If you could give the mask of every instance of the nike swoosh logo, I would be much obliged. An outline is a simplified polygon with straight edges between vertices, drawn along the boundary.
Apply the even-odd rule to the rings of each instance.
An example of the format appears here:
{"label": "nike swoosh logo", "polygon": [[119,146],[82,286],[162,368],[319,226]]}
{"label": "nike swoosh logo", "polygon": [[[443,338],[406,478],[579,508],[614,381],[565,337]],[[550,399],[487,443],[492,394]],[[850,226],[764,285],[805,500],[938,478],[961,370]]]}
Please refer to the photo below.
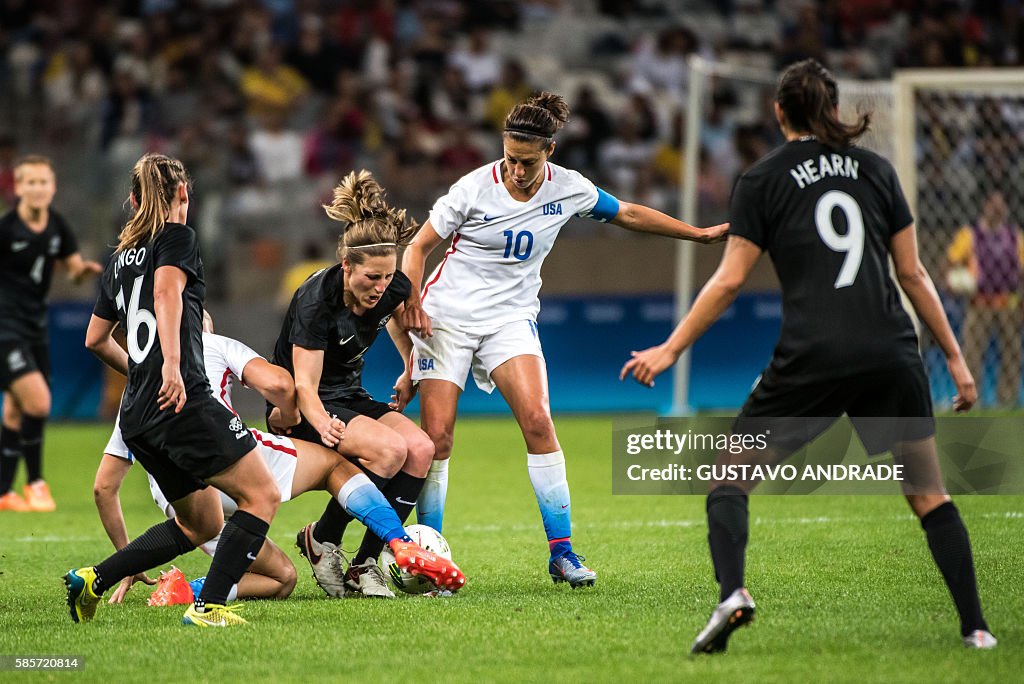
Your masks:
{"label": "nike swoosh logo", "polygon": [[499,215],[488,215],[486,213],[482,221],[487,222],[502,217]]}
{"label": "nike swoosh logo", "polygon": [[29,243],[28,241],[17,241],[11,243],[11,250],[15,252],[24,250],[28,247]]}
{"label": "nike swoosh logo", "polygon": [[343,346],[344,345],[355,337],[355,335],[352,335],[348,337],[343,339],[339,339],[339,345]]}
{"label": "nike swoosh logo", "polygon": [[401,504],[413,506],[417,502],[412,502],[405,500],[400,497],[396,497],[396,502]]}
{"label": "nike swoosh logo", "polygon": [[256,560],[256,556],[250,551],[251,552],[248,552],[246,556],[249,560],[254,561]]}

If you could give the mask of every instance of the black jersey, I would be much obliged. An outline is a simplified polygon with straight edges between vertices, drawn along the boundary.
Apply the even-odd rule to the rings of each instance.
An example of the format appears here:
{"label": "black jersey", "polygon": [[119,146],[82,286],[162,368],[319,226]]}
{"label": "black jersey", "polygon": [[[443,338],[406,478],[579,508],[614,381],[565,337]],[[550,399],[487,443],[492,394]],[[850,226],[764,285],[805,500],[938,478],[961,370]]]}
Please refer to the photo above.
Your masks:
{"label": "black jersey", "polygon": [[107,320],[118,321],[126,333],[129,371],[121,408],[121,431],[126,438],[135,436],[173,415],[173,409],[159,411],[158,396],[162,381],[163,356],[157,331],[153,294],[155,271],[161,266],[174,266],[185,272],[187,278],[182,297],[183,308],[180,329],[180,371],[184,382],[188,403],[212,394],[204,368],[202,334],[202,314],[205,291],[204,275],[195,231],[187,225],[168,223],[152,242],[113,254],[103,273],[94,314]]}
{"label": "black jersey", "polygon": [[729,234],[746,238],[768,252],[782,286],[783,316],[781,335],[766,373],[798,384],[920,363],[916,333],[889,272],[889,247],[892,236],[912,224],[912,217],[892,165],[873,152],[855,146],[839,153],[812,139],[789,142],[763,158],[738,179],[731,202]]}
{"label": "black jersey", "polygon": [[404,273],[396,271],[393,279],[374,308],[368,310],[362,315],[357,315],[345,306],[343,298],[343,267],[339,264],[317,272],[305,281],[293,296],[274,350],[273,362],[285,368],[294,376],[292,346],[297,345],[308,349],[324,351],[324,364],[318,391],[321,401],[342,401],[354,398],[366,398],[370,396],[362,386],[363,357],[393,313],[411,293],[411,283]]}
{"label": "black jersey", "polygon": [[63,217],[51,209],[47,225],[42,232],[34,232],[21,220],[15,207],[0,218],[0,341],[23,341],[37,343],[46,343],[46,299],[51,285],[54,263],[79,251],[77,241]]}

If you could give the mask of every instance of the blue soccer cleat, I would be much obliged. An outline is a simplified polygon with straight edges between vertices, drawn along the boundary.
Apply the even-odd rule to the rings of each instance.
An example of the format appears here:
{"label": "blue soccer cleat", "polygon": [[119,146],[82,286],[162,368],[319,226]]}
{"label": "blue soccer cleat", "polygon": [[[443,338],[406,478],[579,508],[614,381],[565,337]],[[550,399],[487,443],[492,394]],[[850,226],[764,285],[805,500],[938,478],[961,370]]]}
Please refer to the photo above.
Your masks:
{"label": "blue soccer cleat", "polygon": [[206,577],[202,576],[195,579],[189,582],[194,597],[199,597],[205,583]]}
{"label": "blue soccer cleat", "polygon": [[594,586],[597,577],[597,573],[583,565],[584,558],[575,554],[571,549],[555,557],[551,558],[549,564],[549,575],[554,583],[566,582],[574,589],[581,586]]}

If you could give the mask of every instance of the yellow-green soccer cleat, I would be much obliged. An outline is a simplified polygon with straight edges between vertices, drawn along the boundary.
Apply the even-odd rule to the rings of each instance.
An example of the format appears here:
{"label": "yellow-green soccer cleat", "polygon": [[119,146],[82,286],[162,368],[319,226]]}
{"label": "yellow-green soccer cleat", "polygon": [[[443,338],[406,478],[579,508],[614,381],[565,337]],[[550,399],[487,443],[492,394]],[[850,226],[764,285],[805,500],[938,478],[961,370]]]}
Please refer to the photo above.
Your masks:
{"label": "yellow-green soccer cleat", "polygon": [[93,592],[93,583],[96,578],[95,568],[91,567],[71,569],[63,578],[67,589],[66,601],[70,611],[71,619],[76,623],[93,620],[100,598]]}
{"label": "yellow-green soccer cleat", "polygon": [[206,604],[204,612],[196,611],[194,604],[188,608],[182,619],[182,624],[201,627],[228,627],[248,624],[248,622],[236,613],[243,605],[237,604],[230,606],[211,604]]}

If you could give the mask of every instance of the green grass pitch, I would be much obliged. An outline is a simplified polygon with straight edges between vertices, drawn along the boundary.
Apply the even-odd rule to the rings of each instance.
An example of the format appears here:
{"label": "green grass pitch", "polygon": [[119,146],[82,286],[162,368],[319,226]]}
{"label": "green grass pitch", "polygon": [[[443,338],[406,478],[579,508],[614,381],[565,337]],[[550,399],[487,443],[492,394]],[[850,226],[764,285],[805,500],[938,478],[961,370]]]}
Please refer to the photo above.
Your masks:
{"label": "green grass pitch", "polygon": [[[183,607],[147,608],[148,587],[136,586],[121,607],[102,604],[94,622],[75,626],[69,619],[61,576],[70,567],[97,563],[111,551],[92,503],[91,483],[109,425],[56,425],[47,432],[45,469],[59,507],[55,514],[0,512],[0,655],[85,655],[85,670],[71,673],[0,673],[2,681],[160,682],[165,681],[553,681],[1010,681],[1021,677],[1024,599],[1019,591],[1024,535],[1024,497],[962,497],[957,501],[971,533],[983,603],[1000,648],[992,652],[971,652],[961,647],[955,612],[916,521],[900,497],[752,497],[747,579],[759,608],[755,624],[735,634],[726,655],[690,659],[686,651],[718,598],[706,547],[703,497],[624,497],[611,495],[611,420],[604,418],[562,418],[555,420],[568,461],[576,548],[600,574],[596,588],[575,590],[552,584],[546,573],[546,544],[526,470],[523,443],[511,418],[459,421],[444,532],[469,580],[463,592],[450,600],[400,596],[397,601],[329,600],[320,593],[294,546],[295,531],[319,514],[327,495],[312,494],[282,506],[269,534],[294,560],[301,579],[291,600],[247,603],[242,611],[251,626],[228,630],[195,630],[179,625]],[[132,472],[121,496],[131,535],[160,520],[141,472]],[[177,563],[190,578],[206,572],[208,558],[197,550]],[[346,536],[345,548],[356,548],[359,529]]]}

